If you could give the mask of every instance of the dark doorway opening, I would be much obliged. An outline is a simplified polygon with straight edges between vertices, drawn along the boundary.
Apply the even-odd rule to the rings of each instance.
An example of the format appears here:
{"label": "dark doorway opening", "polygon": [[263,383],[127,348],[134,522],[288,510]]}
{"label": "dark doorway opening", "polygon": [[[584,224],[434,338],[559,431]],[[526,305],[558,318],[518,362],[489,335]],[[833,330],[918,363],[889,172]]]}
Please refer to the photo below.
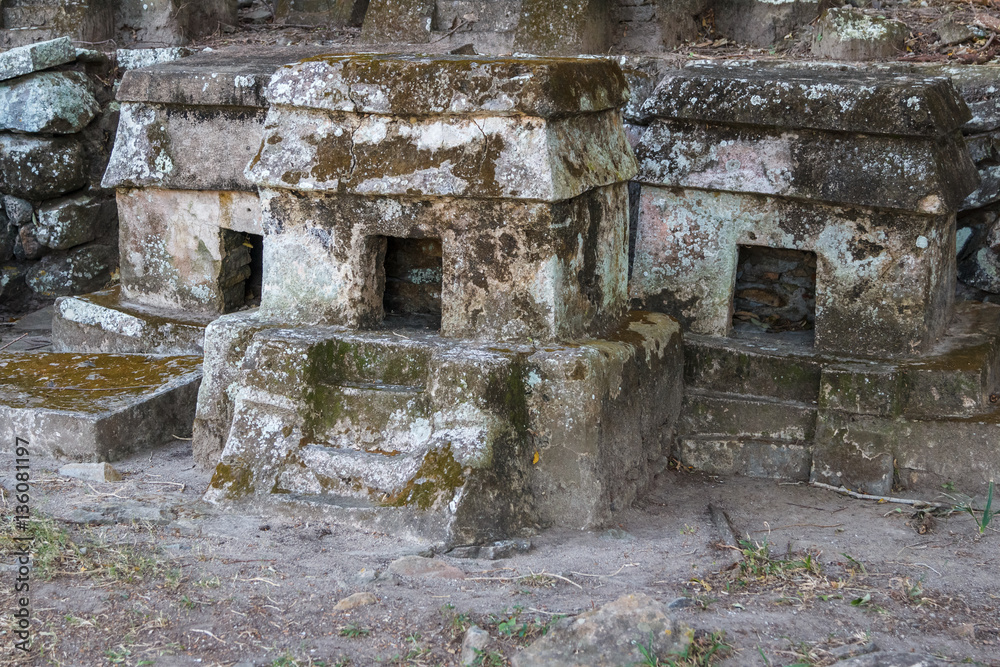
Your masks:
{"label": "dark doorway opening", "polygon": [[772,333],[795,331],[811,331],[815,328],[816,278],[817,259],[815,252],[755,246],[740,246],[733,301],[733,326],[738,331],[754,331]]}
{"label": "dark doorway opening", "polygon": [[437,330],[441,327],[443,265],[441,240],[436,238],[410,238],[386,237],[386,249],[384,262],[385,282],[383,295],[384,325],[390,328],[403,327],[417,327]]}

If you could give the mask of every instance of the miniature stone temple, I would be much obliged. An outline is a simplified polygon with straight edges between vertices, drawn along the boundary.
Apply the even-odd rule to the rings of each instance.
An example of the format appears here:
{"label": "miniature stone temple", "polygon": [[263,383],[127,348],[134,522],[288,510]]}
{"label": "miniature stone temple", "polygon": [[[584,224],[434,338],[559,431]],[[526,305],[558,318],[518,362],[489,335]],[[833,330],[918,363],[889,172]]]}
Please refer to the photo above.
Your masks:
{"label": "miniature stone temple", "polygon": [[260,190],[264,238],[263,290],[260,310],[221,316],[206,331],[205,370],[195,425],[195,458],[217,468],[208,496],[222,503],[252,494],[324,507],[359,520],[398,525],[455,544],[502,538],[539,523],[581,527],[599,525],[615,507],[625,507],[663,466],[680,400],[680,341],[678,324],[662,314],[627,312],[627,181],[636,171],[619,112],[627,97],[619,67],[601,60],[379,56],[316,57],[279,70],[266,90],[269,106],[261,147],[245,174]]}
{"label": "miniature stone temple", "polygon": [[260,210],[256,188],[242,173],[259,146],[267,104],[262,92],[274,71],[282,65],[320,52],[318,46],[275,51],[243,52],[236,61],[225,54],[206,54],[125,73],[118,92],[121,114],[118,136],[102,185],[116,189],[120,223],[121,285],[107,291],[60,300],[53,325],[56,348],[65,351],[201,354],[205,326],[218,315],[237,310],[260,297],[261,251]]}
{"label": "miniature stone temple", "polygon": [[[955,210],[979,182],[958,130],[971,116],[947,80],[838,71],[717,67],[690,67],[666,77],[642,107],[650,123],[637,149],[641,195],[631,292],[635,305],[675,315],[691,328],[686,340],[686,399],[676,452],[682,462],[709,471],[810,479],[885,494],[896,484],[926,491],[952,479],[977,489],[996,474],[997,413],[990,397],[998,389],[998,307],[965,302],[955,310]],[[963,441],[963,452],[951,452],[956,437]]]}

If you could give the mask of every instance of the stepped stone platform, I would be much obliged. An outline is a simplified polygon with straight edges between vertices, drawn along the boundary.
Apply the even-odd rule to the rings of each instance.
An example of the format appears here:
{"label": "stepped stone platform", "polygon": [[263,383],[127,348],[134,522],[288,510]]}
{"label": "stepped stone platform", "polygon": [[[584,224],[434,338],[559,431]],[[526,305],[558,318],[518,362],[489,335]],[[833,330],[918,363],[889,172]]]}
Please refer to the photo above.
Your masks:
{"label": "stepped stone platform", "polygon": [[277,71],[266,91],[269,107],[260,150],[245,173],[260,188],[265,272],[260,310],[221,316],[206,331],[206,381],[200,394],[193,446],[199,462],[216,467],[209,500],[303,502],[350,516],[421,517],[409,524],[433,531],[427,537],[453,545],[494,541],[539,524],[590,528],[631,502],[666,463],[665,453],[681,399],[680,327],[669,316],[626,311],[628,179],[635,170],[618,111],[627,97],[620,68],[600,60],[359,55],[311,58]]}
{"label": "stepped stone platform", "polygon": [[19,352],[0,355],[0,436],[5,448],[13,448],[16,438],[29,441],[32,452],[78,461],[114,461],[134,452],[163,444],[173,436],[184,437],[190,434],[193,417],[193,403],[201,378],[201,358],[197,356],[161,356],[117,354],[41,353]]}
{"label": "stepped stone platform", "polygon": [[924,355],[903,360],[882,360],[817,352],[802,333],[767,334],[742,331],[730,338],[690,335],[685,338],[685,400],[678,429],[677,456],[685,465],[716,473],[812,480],[887,495],[895,485],[916,493],[937,494],[946,481],[971,494],[979,493],[1000,474],[1000,405],[1000,305],[961,302],[944,336]]}
{"label": "stepped stone platform", "polygon": [[695,333],[724,336],[732,329],[732,305],[740,247],[767,247],[815,254],[815,343],[818,349],[874,356],[915,354],[930,347],[948,324],[955,287],[955,212],[967,194],[978,186],[978,175],[959,132],[971,114],[948,80],[836,71],[799,72],[785,68],[704,66],[687,68],[666,77],[642,108],[650,124],[636,148],[641,188],[635,259],[630,289],[635,305],[675,314]]}

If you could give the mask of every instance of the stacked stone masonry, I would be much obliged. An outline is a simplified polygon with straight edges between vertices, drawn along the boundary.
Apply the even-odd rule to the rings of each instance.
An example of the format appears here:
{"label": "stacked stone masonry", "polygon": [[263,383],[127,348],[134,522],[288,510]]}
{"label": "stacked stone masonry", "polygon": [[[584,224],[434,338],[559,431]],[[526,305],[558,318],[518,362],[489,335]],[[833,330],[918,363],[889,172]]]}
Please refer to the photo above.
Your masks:
{"label": "stacked stone masonry", "polygon": [[[685,401],[675,453],[683,463],[712,472],[809,479],[885,495],[900,485],[916,493],[933,493],[948,481],[978,492],[998,473],[997,454],[997,306],[963,301],[953,312],[955,269],[955,213],[978,184],[975,168],[958,131],[972,116],[948,80],[851,71],[702,65],[668,75],[643,105],[645,127],[637,147],[641,183],[631,293],[635,306],[667,311],[683,320],[693,332],[686,340]],[[815,331],[787,331],[764,324],[778,303],[774,286],[740,284],[748,272],[758,280],[768,272],[774,282],[807,276],[809,262],[815,262]],[[756,317],[742,321],[734,307],[756,309]],[[800,253],[798,262],[773,253]],[[755,247],[774,249],[753,259]]]}
{"label": "stacked stone masonry", "polygon": [[[78,459],[113,459],[158,438],[138,439],[141,405],[176,434],[194,426],[195,458],[216,471],[208,498],[223,503],[265,499],[451,544],[491,541],[540,525],[597,527],[636,498],[671,456],[708,472],[810,479],[882,494],[902,486],[919,495],[951,482],[972,495],[997,474],[1000,309],[990,304],[954,302],[955,275],[982,292],[998,291],[994,132],[1000,125],[990,68],[684,66],[669,57],[623,57],[611,60],[333,55],[320,47],[184,57],[184,50],[122,53],[121,128],[102,186],[93,140],[71,147],[105,116],[107,91],[68,100],[95,82],[70,48],[57,63],[43,51],[7,53],[11,78],[0,83],[0,155],[29,155],[30,136],[46,141],[47,169],[72,187],[32,181],[19,158],[1,173],[12,267],[116,246],[106,226],[69,223],[104,216],[115,189],[120,218],[121,286],[58,300],[53,339],[58,352],[86,353],[50,381],[69,397],[77,364],[135,364],[134,375],[160,378],[146,395],[123,393],[94,416],[70,400],[47,413],[38,406],[46,391],[16,376],[3,388],[8,420],[42,433],[75,428],[88,434],[77,446],[39,436],[53,454]],[[479,51],[639,51],[679,40],[705,6],[650,2],[571,3],[554,23],[551,2],[372,2],[365,19],[370,41],[382,41],[367,20],[386,11],[396,40],[445,48],[473,42]],[[357,24],[361,3],[285,3],[287,22],[335,12],[343,24]],[[819,10],[804,3],[783,3],[775,32]],[[26,112],[22,100],[54,94],[48,113]],[[73,291],[103,287],[117,258],[108,255],[103,278]],[[203,351],[205,372],[195,414],[195,395]],[[5,266],[3,290],[21,276]]]}
{"label": "stacked stone masonry", "polygon": [[99,183],[114,136],[117,115],[106,84],[108,65],[80,63],[68,37],[0,52],[0,195],[4,209],[0,217],[0,315],[9,316],[43,305],[57,296],[96,290],[108,282],[117,263],[117,218],[114,203]]}

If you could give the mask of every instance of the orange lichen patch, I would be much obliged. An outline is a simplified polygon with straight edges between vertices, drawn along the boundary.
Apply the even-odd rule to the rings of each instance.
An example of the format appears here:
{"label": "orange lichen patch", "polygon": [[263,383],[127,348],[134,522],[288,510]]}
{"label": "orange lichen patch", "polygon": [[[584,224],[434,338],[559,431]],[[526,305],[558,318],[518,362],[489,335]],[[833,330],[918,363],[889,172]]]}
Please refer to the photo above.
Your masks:
{"label": "orange lichen patch", "polygon": [[172,385],[192,379],[201,373],[201,357],[192,355],[163,357],[146,355],[54,353],[28,354],[13,353],[0,356],[0,401],[12,408],[39,408],[95,414],[118,408],[138,397],[155,393]]}

